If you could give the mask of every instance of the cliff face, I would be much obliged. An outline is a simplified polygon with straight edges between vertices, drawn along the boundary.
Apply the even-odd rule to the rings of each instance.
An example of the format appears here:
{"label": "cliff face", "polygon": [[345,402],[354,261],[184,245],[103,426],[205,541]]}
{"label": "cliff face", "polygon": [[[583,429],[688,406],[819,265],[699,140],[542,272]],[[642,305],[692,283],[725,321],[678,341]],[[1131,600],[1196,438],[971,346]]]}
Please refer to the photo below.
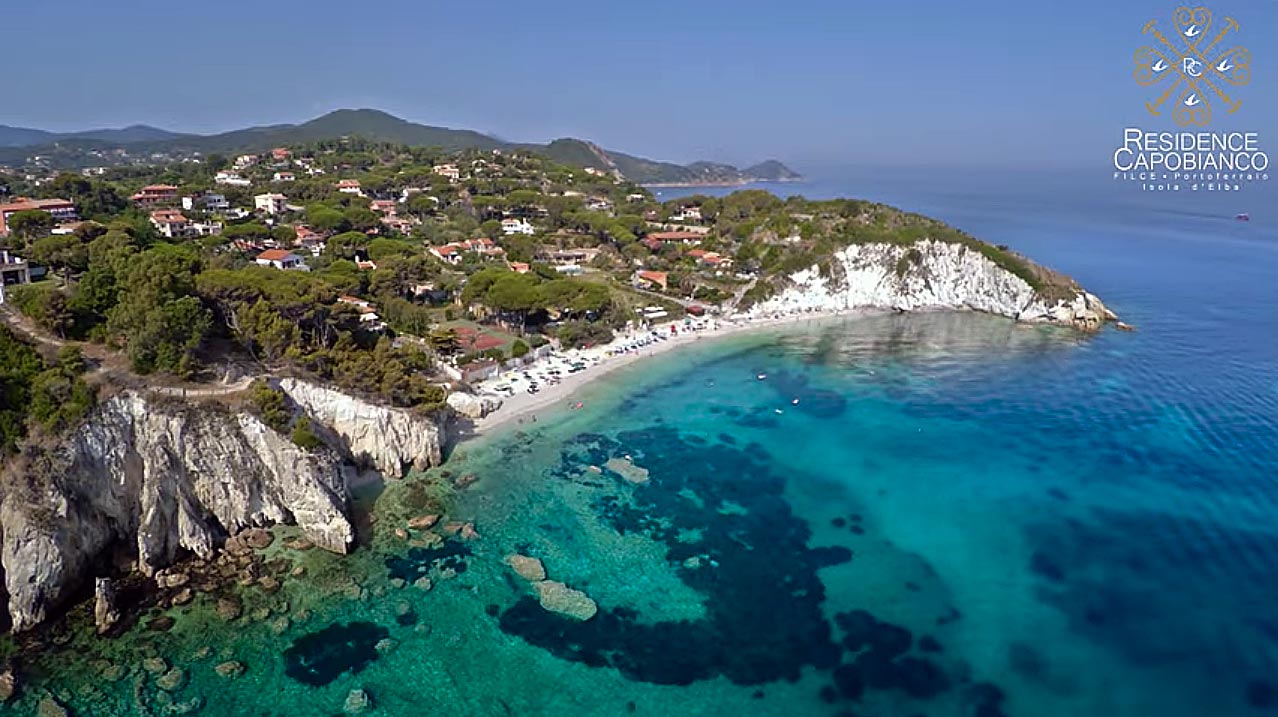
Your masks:
{"label": "cliff face", "polygon": [[281,379],[279,386],[301,409],[338,438],[338,442],[355,460],[366,460],[382,473],[397,477],[403,475],[409,467],[422,470],[442,463],[444,432],[436,420],[404,410],[372,404],[333,390],[295,379]]}
{"label": "cliff face", "polygon": [[122,544],[136,552],[138,568],[148,575],[171,563],[181,548],[207,557],[227,536],[247,526],[296,521],[319,546],[344,553],[354,534],[345,514],[346,493],[338,461],[329,453],[312,454],[300,449],[252,416],[152,401],[130,392],[105,401],[87,422],[48,453],[11,465],[0,510],[0,552],[14,630],[23,630],[38,623],[77,586],[109,547]]}
{"label": "cliff face", "polygon": [[[1097,297],[1060,276],[1050,275],[1056,286],[1048,299],[1025,280],[975,250],[960,244],[923,240],[910,245],[878,244],[852,245],[834,254],[826,276],[816,267],[790,275],[788,285],[780,293],[752,307],[748,313],[755,314],[788,311],[878,308],[909,311],[935,308],[975,310],[1029,322],[1055,323],[1093,331],[1115,317]],[[1046,275],[1051,273],[1035,266]]]}
{"label": "cliff face", "polygon": [[425,467],[439,463],[443,430],[437,421],[367,403],[306,382],[282,381],[289,396],[311,417],[313,427],[331,446],[306,452],[253,416],[210,405],[195,406],[127,391],[102,403],[85,422],[51,449],[30,454],[10,463],[0,487],[0,557],[14,631],[21,631],[41,623],[82,584],[108,569],[111,551],[121,549],[136,557],[137,569],[148,575],[172,563],[183,550],[208,557],[230,536],[246,527],[295,522],[317,546],[345,553],[354,537],[347,515],[348,496],[342,469],[342,456],[366,456],[380,469],[397,476],[405,465]]}

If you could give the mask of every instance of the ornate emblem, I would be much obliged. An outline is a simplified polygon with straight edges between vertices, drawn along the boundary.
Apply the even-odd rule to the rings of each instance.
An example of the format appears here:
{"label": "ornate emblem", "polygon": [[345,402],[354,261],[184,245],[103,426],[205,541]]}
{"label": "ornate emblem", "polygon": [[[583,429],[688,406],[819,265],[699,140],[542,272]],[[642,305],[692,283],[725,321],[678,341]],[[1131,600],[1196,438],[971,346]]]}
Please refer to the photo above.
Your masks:
{"label": "ornate emblem", "polygon": [[1145,103],[1151,115],[1161,116],[1165,104],[1179,90],[1172,113],[1173,120],[1180,126],[1207,126],[1213,118],[1213,103],[1219,101],[1229,114],[1238,110],[1242,103],[1227,92],[1230,87],[1242,87],[1250,82],[1250,50],[1237,44],[1227,49],[1221,44],[1230,34],[1239,31],[1239,24],[1231,17],[1225,17],[1220,29],[1213,34],[1212,12],[1206,7],[1191,8],[1183,6],[1177,8],[1173,16],[1174,42],[1159,29],[1157,20],[1150,20],[1141,31],[1157,40],[1157,44],[1144,46],[1136,50],[1134,78],[1143,87],[1166,86],[1158,97]]}

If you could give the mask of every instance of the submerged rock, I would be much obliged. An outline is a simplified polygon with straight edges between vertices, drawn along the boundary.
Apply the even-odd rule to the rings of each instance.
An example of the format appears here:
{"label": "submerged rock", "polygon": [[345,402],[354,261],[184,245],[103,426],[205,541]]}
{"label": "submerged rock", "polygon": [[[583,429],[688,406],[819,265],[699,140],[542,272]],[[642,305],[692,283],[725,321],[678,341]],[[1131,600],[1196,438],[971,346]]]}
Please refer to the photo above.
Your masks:
{"label": "submerged rock", "polygon": [[219,599],[216,604],[216,613],[223,619],[229,621],[233,620],[241,616],[243,609],[242,604],[237,598],[231,597],[225,597]]}
{"label": "submerged rock", "polygon": [[217,674],[225,678],[237,678],[245,672],[245,668],[243,664],[234,660],[231,660],[220,663],[214,668]]}
{"label": "submerged rock", "polygon": [[47,695],[42,697],[37,706],[36,717],[69,717],[69,711],[51,695]]}
{"label": "submerged rock", "polygon": [[597,604],[583,592],[570,588],[562,582],[547,580],[543,580],[533,584],[539,602],[545,610],[578,620],[585,621],[594,617],[598,611]]}
{"label": "submerged rock", "polygon": [[649,470],[636,465],[632,461],[625,458],[611,458],[605,463],[605,467],[619,475],[628,482],[634,484],[640,484],[647,483],[649,479]]}
{"label": "submerged rock", "polygon": [[4,704],[14,697],[17,690],[17,679],[11,666],[6,665],[0,673],[0,704]]}
{"label": "submerged rock", "polygon": [[410,519],[407,524],[410,529],[417,530],[425,530],[430,528],[437,524],[441,517],[439,514],[431,514],[414,517]]}
{"label": "submerged rock", "polygon": [[515,573],[524,579],[533,582],[543,581],[548,577],[543,564],[539,559],[518,554],[510,554],[503,560]]}
{"label": "submerged rock", "polygon": [[367,691],[362,689],[351,689],[345,700],[343,708],[344,712],[348,714],[355,715],[362,714],[372,707],[372,701],[371,697]]}
{"label": "submerged rock", "polygon": [[186,673],[180,668],[174,667],[169,670],[156,679],[156,685],[165,691],[172,692],[181,688],[186,683]]}

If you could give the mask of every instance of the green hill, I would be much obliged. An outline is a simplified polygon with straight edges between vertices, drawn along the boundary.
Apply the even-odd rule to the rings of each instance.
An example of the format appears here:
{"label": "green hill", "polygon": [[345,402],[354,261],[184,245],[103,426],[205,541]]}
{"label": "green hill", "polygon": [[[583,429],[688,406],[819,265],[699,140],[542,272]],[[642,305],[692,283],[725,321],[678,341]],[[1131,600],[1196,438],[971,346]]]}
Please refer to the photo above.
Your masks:
{"label": "green hill", "polygon": [[543,154],[558,162],[619,174],[623,178],[640,184],[740,184],[755,181],[792,181],[800,176],[773,159],[744,171],[730,165],[699,161],[687,166],[608,151],[591,142],[571,138],[557,139],[546,145],[510,143],[476,131],[416,124],[375,109],[340,109],[304,123],[261,126],[210,135],[179,134],[140,125],[118,130],[100,130],[63,134],[0,125],[0,164],[22,165],[36,154],[59,169],[99,165],[110,159],[102,156],[104,150],[123,148],[133,155],[161,155],[230,154],[266,151],[274,147],[350,137],[420,147],[438,147],[448,151],[467,149],[523,149]]}

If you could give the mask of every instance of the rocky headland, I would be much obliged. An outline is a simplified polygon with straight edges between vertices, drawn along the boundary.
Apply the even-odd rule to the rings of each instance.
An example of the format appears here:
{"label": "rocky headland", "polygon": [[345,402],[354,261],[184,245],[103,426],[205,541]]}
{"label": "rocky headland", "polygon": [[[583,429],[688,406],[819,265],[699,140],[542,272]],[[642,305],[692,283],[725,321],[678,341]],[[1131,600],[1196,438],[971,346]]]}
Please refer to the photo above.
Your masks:
{"label": "rocky headland", "polygon": [[924,239],[910,244],[880,243],[853,244],[835,253],[822,262],[775,281],[772,295],[748,308],[747,316],[803,312],[834,312],[860,308],[873,308],[904,311],[933,310],[972,310],[1008,317],[1019,321],[1063,325],[1091,332],[1118,318],[1100,300],[1068,277],[1000,249],[982,245]]}
{"label": "rocky headland", "polygon": [[[210,561],[232,538],[248,529],[281,523],[296,524],[312,544],[341,554],[354,542],[347,487],[348,465],[367,464],[391,476],[441,463],[446,417],[380,406],[305,381],[286,379],[278,382],[297,410],[309,416],[324,444],[312,451],[300,447],[250,413],[222,402],[190,402],[139,391],[124,391],[100,403],[79,427],[51,443],[30,448],[6,467],[0,495],[0,552],[7,612],[14,632],[26,631],[49,618],[83,587],[125,565],[145,576],[154,576],[185,556]],[[118,621],[110,584],[97,583],[100,623]]]}

